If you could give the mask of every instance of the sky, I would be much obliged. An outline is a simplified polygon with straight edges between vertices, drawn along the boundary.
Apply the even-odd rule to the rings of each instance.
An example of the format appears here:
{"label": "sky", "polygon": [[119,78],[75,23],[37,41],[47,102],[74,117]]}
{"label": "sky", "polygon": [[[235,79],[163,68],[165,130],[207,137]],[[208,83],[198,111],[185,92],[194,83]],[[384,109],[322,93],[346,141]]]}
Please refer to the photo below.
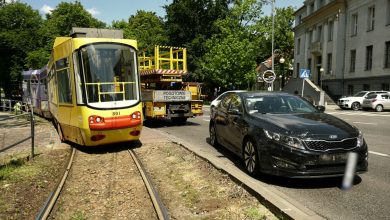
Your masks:
{"label": "sky", "polygon": [[[90,12],[95,18],[104,22],[108,25],[111,25],[112,21],[117,20],[127,20],[131,15],[135,15],[138,10],[152,11],[157,13],[156,14],[161,17],[164,17],[166,14],[162,6],[170,4],[173,0],[79,0],[86,10]],[[18,0],[21,2],[26,3],[34,9],[39,10],[43,17],[47,12],[48,13],[53,9],[61,2],[75,2],[68,0]],[[303,0],[275,0],[275,7],[283,7],[292,6],[298,9],[303,5]],[[271,6],[269,5],[264,7],[265,14],[269,14],[271,10]]]}

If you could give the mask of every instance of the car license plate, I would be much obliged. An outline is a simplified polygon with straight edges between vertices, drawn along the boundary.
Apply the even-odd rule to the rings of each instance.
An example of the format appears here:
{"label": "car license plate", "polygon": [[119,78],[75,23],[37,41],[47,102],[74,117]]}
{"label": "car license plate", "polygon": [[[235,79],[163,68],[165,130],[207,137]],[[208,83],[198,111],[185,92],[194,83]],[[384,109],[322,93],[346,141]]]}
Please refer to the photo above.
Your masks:
{"label": "car license plate", "polygon": [[338,163],[342,162],[343,163],[347,161],[347,155],[346,153],[343,153],[339,154],[326,154],[320,155],[320,161],[323,162],[327,162]]}

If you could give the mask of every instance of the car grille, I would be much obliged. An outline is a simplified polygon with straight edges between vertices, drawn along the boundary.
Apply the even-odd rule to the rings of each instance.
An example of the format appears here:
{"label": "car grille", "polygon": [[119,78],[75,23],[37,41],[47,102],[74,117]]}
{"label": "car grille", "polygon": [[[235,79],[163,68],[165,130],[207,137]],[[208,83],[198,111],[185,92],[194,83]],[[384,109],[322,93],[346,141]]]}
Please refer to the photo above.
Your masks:
{"label": "car grille", "polygon": [[346,139],[339,141],[335,141],[315,140],[306,140],[304,141],[308,149],[316,151],[322,151],[341,150],[350,150],[357,147],[357,139],[355,138],[348,138],[350,139]]}

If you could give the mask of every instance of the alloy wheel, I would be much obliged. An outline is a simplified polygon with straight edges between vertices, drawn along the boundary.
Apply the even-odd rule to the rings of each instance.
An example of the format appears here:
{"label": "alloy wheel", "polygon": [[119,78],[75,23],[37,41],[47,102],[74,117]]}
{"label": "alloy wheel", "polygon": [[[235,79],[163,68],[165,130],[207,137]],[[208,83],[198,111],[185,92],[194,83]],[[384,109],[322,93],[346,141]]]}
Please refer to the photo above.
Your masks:
{"label": "alloy wheel", "polygon": [[379,112],[383,111],[383,106],[381,105],[377,105],[375,108],[376,111]]}
{"label": "alloy wheel", "polygon": [[351,109],[352,108],[354,110],[359,110],[360,106],[361,105],[357,102],[356,102],[352,103]]}
{"label": "alloy wheel", "polygon": [[257,150],[255,146],[252,141],[251,142],[250,140],[246,142],[244,148],[244,161],[245,167],[249,174],[253,175],[257,173],[259,171],[257,171],[259,160],[258,162]]}
{"label": "alloy wheel", "polygon": [[210,142],[212,146],[217,146],[216,132],[215,125],[213,124],[211,124],[209,132],[210,132]]}

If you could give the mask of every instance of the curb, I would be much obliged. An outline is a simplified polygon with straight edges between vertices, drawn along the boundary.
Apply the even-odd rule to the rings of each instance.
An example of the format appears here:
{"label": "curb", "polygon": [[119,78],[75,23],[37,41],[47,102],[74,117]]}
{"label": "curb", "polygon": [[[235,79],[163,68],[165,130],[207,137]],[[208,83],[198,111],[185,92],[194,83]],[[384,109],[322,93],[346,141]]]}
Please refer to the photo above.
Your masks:
{"label": "curb", "polygon": [[165,137],[172,142],[181,146],[192,152],[199,157],[213,165],[217,169],[229,175],[233,180],[242,185],[264,205],[268,208],[278,217],[284,219],[306,219],[321,220],[325,219],[299,202],[281,192],[270,185],[260,182],[245,174],[241,170],[234,166],[229,164],[224,164],[216,158],[208,157],[207,153],[194,147],[190,144],[178,138],[164,132],[152,129],[155,132]]}

